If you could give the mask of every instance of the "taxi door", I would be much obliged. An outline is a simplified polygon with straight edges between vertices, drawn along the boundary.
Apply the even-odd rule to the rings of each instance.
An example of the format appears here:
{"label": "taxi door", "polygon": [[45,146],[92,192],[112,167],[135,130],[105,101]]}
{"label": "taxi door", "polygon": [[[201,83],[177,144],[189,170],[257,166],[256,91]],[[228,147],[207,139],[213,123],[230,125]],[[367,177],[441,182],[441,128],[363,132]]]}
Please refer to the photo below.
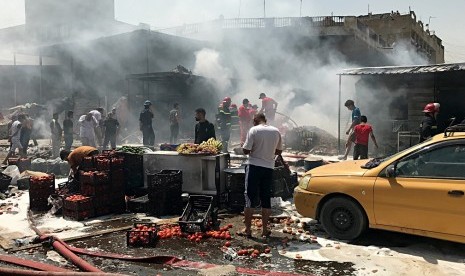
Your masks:
{"label": "taxi door", "polygon": [[374,188],[374,212],[376,224],[414,229],[456,235],[465,236],[465,142],[441,143],[408,155],[392,164],[395,168],[395,176],[387,177],[384,173],[377,178]]}

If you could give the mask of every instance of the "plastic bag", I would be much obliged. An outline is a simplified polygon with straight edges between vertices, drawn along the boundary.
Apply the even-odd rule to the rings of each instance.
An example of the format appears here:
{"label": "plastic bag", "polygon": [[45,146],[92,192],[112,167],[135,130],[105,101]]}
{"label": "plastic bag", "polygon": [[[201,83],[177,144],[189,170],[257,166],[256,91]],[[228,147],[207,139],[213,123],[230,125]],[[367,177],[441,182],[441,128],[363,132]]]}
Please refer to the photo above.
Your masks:
{"label": "plastic bag", "polygon": [[18,180],[20,176],[20,172],[17,166],[15,165],[10,165],[2,172],[12,178],[11,183],[11,184],[16,185]]}

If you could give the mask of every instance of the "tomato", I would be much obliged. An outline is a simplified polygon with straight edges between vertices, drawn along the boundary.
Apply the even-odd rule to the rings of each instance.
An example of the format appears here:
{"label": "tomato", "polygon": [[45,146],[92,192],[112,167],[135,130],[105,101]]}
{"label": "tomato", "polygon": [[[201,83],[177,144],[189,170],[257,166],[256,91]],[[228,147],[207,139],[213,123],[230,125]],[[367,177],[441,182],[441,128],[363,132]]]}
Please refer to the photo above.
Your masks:
{"label": "tomato", "polygon": [[258,254],[252,253],[251,256],[253,258],[257,258],[258,256]]}
{"label": "tomato", "polygon": [[232,224],[228,224],[228,228],[233,228],[233,225]]}
{"label": "tomato", "polygon": [[270,248],[265,248],[264,253],[268,254],[272,251],[271,250]]}
{"label": "tomato", "polygon": [[252,254],[260,255],[258,254],[260,254],[259,250],[257,250],[255,249]]}
{"label": "tomato", "polygon": [[226,247],[230,247],[231,246],[231,242],[227,241],[224,245]]}

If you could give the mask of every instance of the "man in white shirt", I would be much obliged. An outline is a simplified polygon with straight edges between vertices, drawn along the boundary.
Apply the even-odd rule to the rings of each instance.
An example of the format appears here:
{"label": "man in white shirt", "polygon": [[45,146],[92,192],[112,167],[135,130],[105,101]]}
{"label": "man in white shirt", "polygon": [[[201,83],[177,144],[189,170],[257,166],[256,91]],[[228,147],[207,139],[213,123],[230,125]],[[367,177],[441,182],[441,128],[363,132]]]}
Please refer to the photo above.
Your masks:
{"label": "man in white shirt", "polygon": [[21,156],[22,154],[21,150],[23,149],[20,139],[21,130],[22,124],[23,123],[25,119],[25,115],[24,114],[20,114],[13,122],[10,129],[9,136],[9,140],[11,144],[10,149],[7,155],[2,164],[6,165],[9,158],[15,155],[16,149],[18,149]]}
{"label": "man in white shirt", "polygon": [[104,109],[100,107],[99,107],[95,109],[90,111],[90,112],[97,122],[97,124],[94,128],[95,137],[94,140],[95,140],[97,145],[99,146],[102,145],[103,138],[102,131],[103,121]]}
{"label": "man in white shirt", "polygon": [[82,115],[79,120],[80,131],[80,135],[81,141],[83,146],[87,146],[96,147],[95,136],[95,128],[98,124],[98,122],[94,116],[90,113],[86,114],[88,115]]}
{"label": "man in white shirt", "polygon": [[251,237],[251,222],[254,208],[261,206],[262,214],[262,236],[268,236],[270,232],[267,226],[271,212],[271,194],[273,177],[273,173],[275,161],[275,156],[282,154],[282,140],[281,135],[278,129],[272,126],[266,124],[267,120],[263,113],[258,113],[253,117],[254,126],[249,131],[245,142],[243,146],[243,150],[244,154],[249,154],[246,170],[245,183],[245,195],[246,205],[244,210],[245,222],[245,228],[240,234]]}

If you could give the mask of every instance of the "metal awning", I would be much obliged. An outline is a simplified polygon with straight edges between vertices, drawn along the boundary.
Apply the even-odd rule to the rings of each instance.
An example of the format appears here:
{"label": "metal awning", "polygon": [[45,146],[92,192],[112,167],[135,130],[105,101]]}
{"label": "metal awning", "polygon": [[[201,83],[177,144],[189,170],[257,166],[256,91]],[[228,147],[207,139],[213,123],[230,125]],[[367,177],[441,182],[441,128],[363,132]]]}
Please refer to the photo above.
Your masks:
{"label": "metal awning", "polygon": [[175,72],[157,72],[155,73],[131,74],[126,75],[126,80],[136,80],[140,81],[157,82],[164,82],[172,80],[183,80],[191,78],[203,78],[203,77],[191,74],[187,74]]}
{"label": "metal awning", "polygon": [[355,68],[343,70],[339,75],[379,75],[402,74],[409,74],[432,73],[444,72],[459,71],[465,71],[465,63],[452,63],[448,64],[421,65],[417,66],[398,66],[376,67]]}

